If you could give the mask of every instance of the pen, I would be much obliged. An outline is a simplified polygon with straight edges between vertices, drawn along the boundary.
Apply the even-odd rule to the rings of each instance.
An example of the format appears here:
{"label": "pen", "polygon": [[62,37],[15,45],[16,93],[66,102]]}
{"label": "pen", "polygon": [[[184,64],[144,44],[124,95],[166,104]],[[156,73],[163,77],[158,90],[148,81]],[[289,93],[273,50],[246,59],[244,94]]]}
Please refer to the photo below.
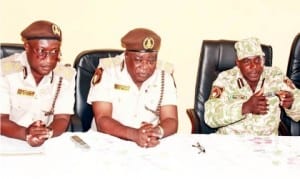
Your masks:
{"label": "pen", "polygon": [[263,94],[265,97],[272,97],[276,96],[276,93],[274,92],[267,92]]}
{"label": "pen", "polygon": [[72,141],[79,145],[80,147],[88,149],[91,147],[78,136],[76,135],[72,135],[74,136],[71,136]]}

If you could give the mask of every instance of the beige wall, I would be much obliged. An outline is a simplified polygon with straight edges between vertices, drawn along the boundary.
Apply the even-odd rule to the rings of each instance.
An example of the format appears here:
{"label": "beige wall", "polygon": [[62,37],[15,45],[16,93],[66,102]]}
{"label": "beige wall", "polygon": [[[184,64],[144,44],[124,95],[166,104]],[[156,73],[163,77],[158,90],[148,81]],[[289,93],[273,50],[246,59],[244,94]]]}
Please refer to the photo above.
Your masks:
{"label": "beige wall", "polygon": [[39,0],[0,0],[0,42],[21,42],[19,34],[21,30],[33,21],[40,19],[46,19],[57,23],[63,31],[63,60],[72,64],[76,55],[83,50],[98,48],[120,48],[120,38],[128,31],[136,27],[145,27],[153,29],[162,37],[162,45],[159,58],[173,62],[176,70],[175,77],[177,82],[179,102],[180,132],[190,132],[190,124],[185,112],[185,108],[193,107],[195,79],[202,39],[239,39],[254,36],[259,37],[263,43],[272,45],[274,52],[274,65],[280,67],[285,73],[291,43],[294,37],[300,30],[300,21],[299,0],[251,0],[247,1],[239,0],[146,0],[74,0],[70,1],[58,0],[45,1]]}

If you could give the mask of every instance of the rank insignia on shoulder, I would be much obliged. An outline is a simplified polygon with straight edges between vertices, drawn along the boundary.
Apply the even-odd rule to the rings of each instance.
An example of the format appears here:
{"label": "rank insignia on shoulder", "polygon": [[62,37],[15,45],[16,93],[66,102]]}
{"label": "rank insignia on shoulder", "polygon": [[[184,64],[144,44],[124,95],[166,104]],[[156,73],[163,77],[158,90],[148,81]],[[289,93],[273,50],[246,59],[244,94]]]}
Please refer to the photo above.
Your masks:
{"label": "rank insignia on shoulder", "polygon": [[101,81],[102,76],[103,72],[103,68],[99,67],[101,68],[96,68],[96,69],[92,78],[92,84],[95,85]]}
{"label": "rank insignia on shoulder", "polygon": [[170,74],[173,74],[174,70],[174,65],[173,64],[168,62],[158,61],[157,64],[157,68],[165,71]]}
{"label": "rank insignia on shoulder", "polygon": [[289,88],[294,89],[296,88],[292,80],[288,78],[286,78],[283,80],[284,82]]}
{"label": "rank insignia on shoulder", "polygon": [[19,61],[2,61],[1,64],[1,69],[3,74],[6,75],[18,72],[22,72],[24,67],[22,65]]}
{"label": "rank insignia on shoulder", "polygon": [[121,64],[122,61],[124,61],[120,58],[114,57],[112,58],[104,58],[100,60],[100,65],[99,63],[100,67],[102,67],[104,69],[105,69]]}
{"label": "rank insignia on shoulder", "polygon": [[220,98],[222,93],[224,90],[224,88],[223,87],[213,86],[211,92],[209,99],[210,98]]}
{"label": "rank insignia on shoulder", "polygon": [[130,86],[118,84],[115,84],[114,87],[115,89],[128,91],[130,88]]}
{"label": "rank insignia on shoulder", "polygon": [[69,81],[71,81],[72,77],[73,78],[75,71],[76,70],[72,67],[68,65],[66,65],[58,64],[54,70],[54,73],[59,76],[60,76]]}

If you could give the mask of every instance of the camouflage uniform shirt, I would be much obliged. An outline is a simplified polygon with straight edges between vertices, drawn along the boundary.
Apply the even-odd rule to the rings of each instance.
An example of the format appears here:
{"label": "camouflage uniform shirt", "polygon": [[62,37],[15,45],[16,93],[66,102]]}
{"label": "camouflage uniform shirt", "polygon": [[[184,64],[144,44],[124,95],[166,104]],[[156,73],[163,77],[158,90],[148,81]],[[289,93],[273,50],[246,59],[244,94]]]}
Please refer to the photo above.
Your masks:
{"label": "camouflage uniform shirt", "polygon": [[[217,133],[224,134],[234,134],[265,135],[278,135],[278,130],[280,119],[280,113],[281,111],[279,105],[280,102],[278,97],[274,95],[267,97],[269,106],[268,114],[264,115],[258,115],[247,113],[249,114],[242,115],[242,104],[248,100],[253,94],[253,93],[250,87],[242,76],[238,67],[233,68],[219,74],[218,78],[214,81],[210,97],[205,104],[205,121],[211,128],[218,128]],[[291,109],[285,109],[286,113],[296,121],[300,121],[300,90],[296,88],[286,76],[276,67],[264,67],[264,71],[257,86],[256,92],[263,88],[264,94],[272,94],[280,90],[284,90],[291,91],[294,96],[294,101]]]}

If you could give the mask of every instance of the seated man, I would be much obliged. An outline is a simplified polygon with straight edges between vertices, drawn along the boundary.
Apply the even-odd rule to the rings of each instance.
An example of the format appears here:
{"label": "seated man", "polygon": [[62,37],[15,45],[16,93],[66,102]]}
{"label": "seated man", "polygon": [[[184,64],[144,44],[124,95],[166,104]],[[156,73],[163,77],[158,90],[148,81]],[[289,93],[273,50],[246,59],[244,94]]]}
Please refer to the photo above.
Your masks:
{"label": "seated man", "polygon": [[59,63],[60,59],[60,51],[62,36],[60,28],[52,22],[44,21],[36,21],[31,24],[22,31],[21,35],[24,42],[25,51],[20,54],[15,54],[0,60],[0,133],[5,136],[22,140],[26,140],[31,146],[40,146],[49,138],[61,135],[67,129],[71,114],[73,114],[75,81],[75,70],[71,67],[65,66]]}
{"label": "seated man", "polygon": [[98,131],[106,133],[126,140],[130,140],[142,147],[153,147],[159,144],[159,139],[173,134],[177,132],[178,125],[177,100],[176,87],[171,73],[167,69],[161,69],[167,65],[158,65],[157,58],[161,39],[156,33],[148,29],[138,28],[129,32],[121,39],[122,45],[126,48],[125,53],[113,58],[101,59],[99,66],[96,70],[91,82],[91,86],[87,101],[92,105],[95,118],[91,128],[97,128]]}
{"label": "seated man", "polygon": [[281,105],[288,115],[296,121],[300,121],[300,92],[288,78],[276,67],[268,67],[264,66],[264,55],[258,38],[249,38],[240,41],[235,44],[235,48],[237,53],[236,67],[221,73],[219,75],[213,84],[209,100],[205,102],[205,121],[211,128],[218,128],[217,133],[224,134],[231,134],[268,135],[278,135],[278,130],[280,121]]}

